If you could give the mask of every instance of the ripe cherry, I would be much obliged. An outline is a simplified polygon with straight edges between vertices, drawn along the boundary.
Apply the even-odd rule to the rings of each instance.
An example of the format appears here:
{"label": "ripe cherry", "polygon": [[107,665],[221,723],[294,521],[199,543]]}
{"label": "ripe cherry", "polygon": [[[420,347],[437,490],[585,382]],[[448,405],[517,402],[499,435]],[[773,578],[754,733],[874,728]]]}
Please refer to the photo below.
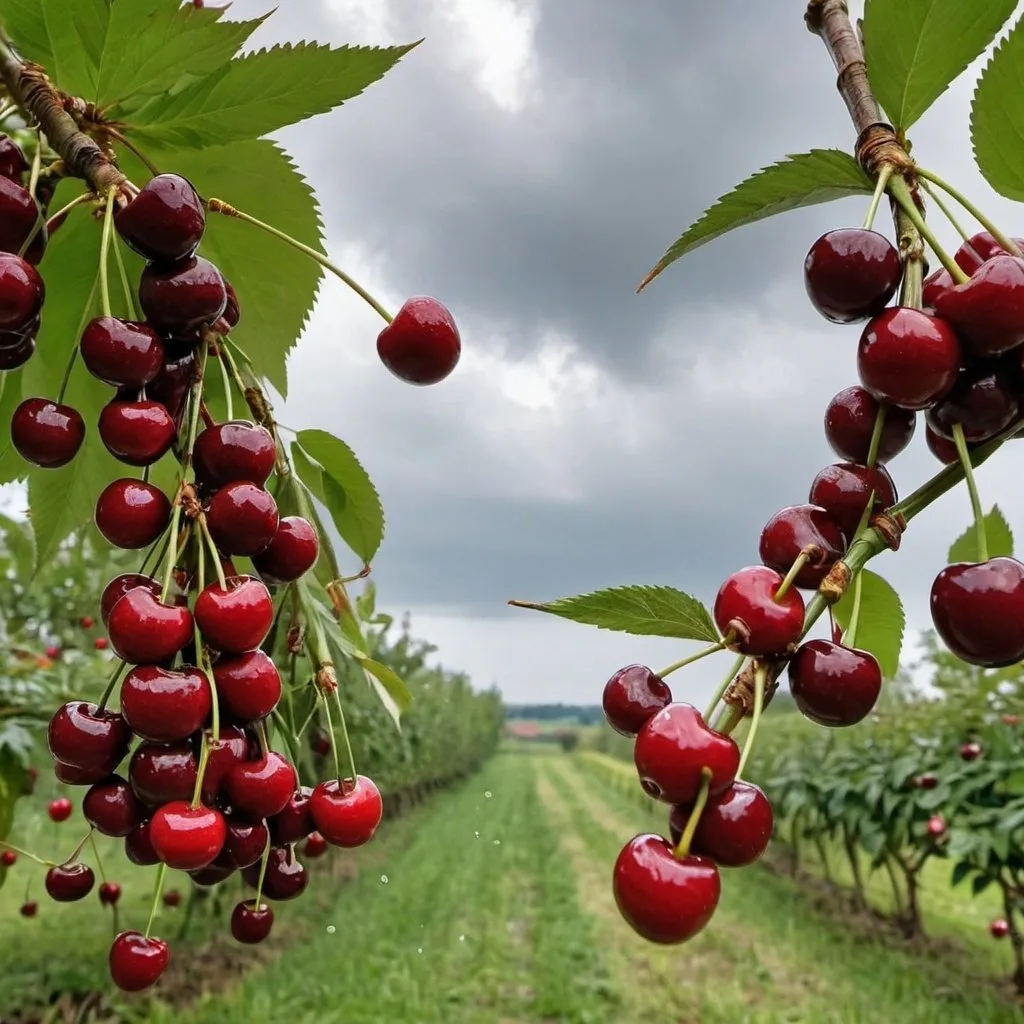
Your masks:
{"label": "ripe cherry", "polygon": [[104,637],[99,637],[94,640],[93,645],[94,649],[98,651],[103,651],[107,649],[108,645],[108,640]]}
{"label": "ripe cherry", "polygon": [[245,944],[256,944],[262,942],[270,933],[274,917],[272,909],[267,903],[261,903],[257,906],[255,900],[239,902],[232,911],[230,922],[232,936],[238,941]]}
{"label": "ripe cherry", "polygon": [[112,979],[121,991],[136,992],[152,987],[165,971],[170,959],[169,947],[163,940],[153,937],[147,937],[135,931],[124,931],[117,935],[110,949],[108,964]]}
{"label": "ripe cherry", "polygon": [[[14,336],[8,332],[1,332],[0,337],[0,370],[12,370],[22,366],[32,357],[35,349],[35,334]],[[11,344],[4,344],[8,339]]]}
{"label": "ripe cherry", "polygon": [[303,853],[307,858],[314,859],[321,857],[326,853],[328,846],[327,842],[319,832],[313,831],[308,837],[303,847]]}
{"label": "ripe cherry", "polygon": [[23,459],[35,465],[45,468],[55,468],[66,465],[75,457],[84,442],[85,425],[81,415],[74,408],[42,398],[28,398],[20,403],[15,410],[11,422],[11,442]]}
{"label": "ripe cherry", "polygon": [[943,266],[923,280],[922,291],[922,304],[929,309],[934,309],[938,296],[954,285],[952,277]]}
{"label": "ripe cherry", "polygon": [[[40,209],[36,201],[29,192],[18,183],[5,177],[0,177],[0,252],[11,255],[18,252],[33,230],[39,217]],[[28,261],[33,264],[38,263],[45,247],[46,239],[45,230],[40,230],[26,254]]]}
{"label": "ripe cherry", "polygon": [[195,620],[204,638],[211,646],[225,654],[239,654],[259,647],[268,634],[273,618],[273,603],[265,584],[253,577],[234,576],[227,578],[227,590],[216,581],[210,584],[197,597],[194,608]]}
{"label": "ripe cherry", "polygon": [[114,906],[119,902],[122,892],[121,886],[117,883],[113,882],[104,882],[99,886],[98,893],[99,899],[101,904],[107,906]]}
{"label": "ripe cherry", "polygon": [[176,261],[192,255],[201,241],[205,228],[205,212],[196,191],[189,181],[177,174],[165,173],[152,177],[133,199],[115,213],[114,222],[117,231],[128,245],[147,260],[161,262]]}
{"label": "ripe cherry", "polygon": [[4,850],[0,856],[0,864],[8,868],[14,865],[17,860],[17,854],[12,850]]}
{"label": "ripe cherry", "polygon": [[[717,864],[724,867],[742,867],[753,863],[762,856],[771,838],[773,829],[773,814],[771,805],[761,789],[753,784],[737,780],[725,791],[709,798],[692,838],[691,852],[709,857]],[[692,808],[688,806],[674,806],[670,814],[670,827],[673,844],[678,844],[687,824]]]}
{"label": "ripe cherry", "polygon": [[300,578],[316,564],[319,553],[319,541],[315,530],[307,520],[299,516],[288,516],[280,519],[278,527],[268,546],[253,557],[253,565],[266,583],[277,584],[291,582]]}
{"label": "ripe cherry", "polygon": [[153,847],[150,838],[151,821],[147,818],[125,837],[124,844],[125,854],[131,862],[140,866],[149,866],[159,863],[159,857]]}
{"label": "ripe cherry", "polygon": [[250,741],[244,730],[238,726],[221,724],[217,740],[210,744],[206,771],[204,775],[202,790],[203,800],[209,804],[216,803],[221,797],[227,775],[235,765],[240,764],[248,760],[250,752]]}
{"label": "ripe cherry", "polygon": [[19,145],[6,134],[0,134],[0,176],[10,179],[14,183],[19,184],[24,173],[29,169],[29,165]]}
{"label": "ripe cherry", "polygon": [[[954,260],[966,274],[971,275],[986,261],[997,255],[1005,255],[1007,251],[998,242],[989,231],[980,231],[961,244],[954,256]],[[1018,247],[1021,243],[1021,239],[1016,239]]]}
{"label": "ripe cherry", "polygon": [[121,715],[105,709],[101,711],[96,704],[83,701],[72,701],[64,704],[53,714],[48,727],[47,738],[49,750],[53,758],[67,765],[89,771],[97,771],[120,762],[127,752],[131,737],[130,730]]}
{"label": "ripe cherry", "polygon": [[220,855],[213,862],[204,868],[187,872],[189,876],[196,885],[208,887],[218,885],[226,879],[235,873],[235,867],[227,862]]}
{"label": "ripe cherry", "polygon": [[95,881],[93,870],[80,862],[52,867],[46,873],[44,884],[47,892],[55,902],[73,902],[84,898],[93,888]]}
{"label": "ripe cherry", "polygon": [[[842,390],[830,401],[825,413],[825,433],[827,441],[838,456],[846,461],[865,464],[870,451],[870,444],[880,404],[863,386],[855,385]],[[893,458],[907,447],[915,431],[916,419],[912,411],[891,406],[887,410],[876,458],[877,462],[884,463]]]}
{"label": "ripe cherry", "polygon": [[966,283],[954,286],[937,297],[935,307],[938,315],[949,322],[972,354],[979,357],[995,356],[1024,344],[1024,259],[1005,254],[993,256],[985,262]]}
{"label": "ripe cherry", "polygon": [[759,546],[760,557],[766,566],[782,576],[786,574],[803,550],[813,545],[818,550],[802,567],[795,578],[794,585],[806,589],[816,589],[837,560],[841,558],[846,549],[846,541],[840,528],[824,509],[813,505],[800,505],[783,508],[771,518],[762,531]]}
{"label": "ripe cherry", "polygon": [[938,776],[930,772],[926,772],[916,777],[911,781],[914,788],[925,790],[934,790],[938,785],[939,781]]}
{"label": "ripe cherry", "polygon": [[210,684],[204,672],[190,665],[174,670],[149,664],[136,666],[125,678],[121,685],[120,698],[121,713],[134,732],[144,739],[156,742],[171,742],[185,739],[204,725],[211,710],[212,702]]}
{"label": "ripe cherry", "polygon": [[958,455],[955,444],[950,440],[940,436],[926,423],[925,437],[927,446],[933,455],[943,463],[948,464],[958,461]]}
{"label": "ripe cherry", "polygon": [[671,703],[672,697],[669,687],[648,667],[641,665],[630,665],[618,671],[609,679],[604,688],[602,702],[605,717],[610,726],[621,735],[635,736],[650,717]]}
{"label": "ripe cherry", "polygon": [[796,641],[803,629],[804,603],[798,590],[792,587],[776,601],[775,596],[784,578],[773,569],[763,566],[750,566],[735,573],[723,583],[716,597],[713,613],[718,628],[729,641],[730,648],[745,654],[758,656],[782,653]]}
{"label": "ripe cherry", "polygon": [[146,393],[149,398],[160,402],[165,406],[180,430],[186,399],[190,391],[195,364],[194,352],[190,351],[174,358],[168,355],[161,370],[146,389]]}
{"label": "ripe cherry", "polygon": [[814,639],[802,644],[788,665],[788,674],[791,693],[799,709],[808,719],[824,726],[849,726],[861,721],[871,712],[881,691],[882,677],[878,661],[867,651],[848,648],[824,639]]}
{"label": "ripe cherry", "polygon": [[825,468],[814,478],[809,493],[809,502],[825,508],[847,536],[852,539],[859,524],[870,494],[874,490],[874,508],[887,508],[895,504],[897,499],[896,490],[891,478],[884,467],[876,466],[872,468],[852,463],[837,463]]}
{"label": "ripe cherry", "polygon": [[846,228],[827,232],[813,244],[804,261],[805,287],[813,305],[828,320],[838,323],[854,323],[879,313],[893,296],[902,275],[902,266],[898,251],[882,234],[863,228]]}
{"label": "ripe cherry", "polygon": [[278,529],[279,517],[276,503],[272,495],[261,487],[246,481],[238,481],[221,487],[209,503],[207,518],[209,529],[219,549],[227,555],[252,556],[264,550],[270,543]]}
{"label": "ripe cherry", "polygon": [[312,791],[309,787],[302,787],[292,794],[283,809],[267,821],[274,844],[279,846],[297,842],[307,837],[315,829],[310,809],[310,798]]}
{"label": "ripe cherry", "polygon": [[98,422],[98,433],[108,451],[120,461],[133,466],[150,466],[169,451],[176,437],[175,423],[167,410],[160,402],[148,400],[123,400],[116,398],[103,407]]}
{"label": "ripe cherry", "polygon": [[193,458],[196,476],[203,486],[214,490],[236,481],[246,481],[261,486],[266,482],[274,466],[276,451],[273,438],[264,427],[245,421],[230,421],[204,429],[198,436],[194,445]]}
{"label": "ripe cherry", "polygon": [[134,831],[145,819],[145,809],[126,780],[120,776],[114,775],[92,785],[83,798],[82,811],[87,821],[102,834],[114,837],[125,837]]}
{"label": "ripe cherry", "polygon": [[145,481],[129,478],[121,478],[107,485],[98,498],[95,513],[96,526],[107,540],[116,547],[128,549],[139,549],[146,547],[158,538],[170,522],[171,506],[167,497],[159,488]]}
{"label": "ripe cherry", "polygon": [[198,772],[198,761],[189,743],[181,743],[164,745],[145,742],[137,747],[130,760],[128,773],[131,786],[140,800],[151,807],[158,807],[169,802],[191,800]]}
{"label": "ripe cherry", "polygon": [[989,929],[991,936],[996,939],[1002,939],[1008,936],[1010,932],[1010,928],[1008,922],[1004,919],[995,919],[990,924]]}
{"label": "ripe cherry", "polygon": [[[22,332],[39,314],[44,301],[45,289],[41,276],[29,262],[12,252],[0,250],[0,330]],[[0,178],[0,199],[4,185],[8,184],[7,179]]]}
{"label": "ripe cherry", "polygon": [[28,918],[32,918],[36,916],[38,911],[38,903],[33,900],[23,902],[19,909],[21,916]]}
{"label": "ripe cherry", "polygon": [[181,893],[177,890],[170,890],[165,892],[162,898],[162,901],[165,906],[172,909],[179,907],[181,902]]}
{"label": "ripe cherry", "polygon": [[[308,874],[295,855],[292,847],[281,847],[275,846],[270,849],[263,889],[263,896],[274,901],[283,901],[296,898],[302,894],[308,885]],[[259,878],[260,864],[256,863],[243,870],[242,874],[247,884],[255,888]]]}
{"label": "ripe cherry", "polygon": [[157,377],[164,365],[164,346],[158,334],[146,324],[102,315],[90,321],[83,332],[80,341],[80,352],[84,365],[95,377],[112,386],[136,389],[144,388]]}
{"label": "ripe cherry", "polygon": [[110,639],[115,653],[129,663],[136,664],[167,662],[193,638],[193,619],[188,607],[164,604],[149,587],[141,586],[129,590],[114,605],[109,615],[108,628]]}
{"label": "ripe cherry", "polygon": [[225,857],[235,868],[242,869],[258,862],[261,858],[269,840],[269,830],[263,822],[252,823],[236,818],[227,818],[226,823],[227,830],[224,848]]}
{"label": "ripe cherry", "polygon": [[101,620],[104,626],[108,625],[111,612],[116,602],[130,590],[140,586],[146,588],[158,598],[161,593],[162,587],[161,583],[151,577],[136,573],[125,573],[113,578],[105,587],[101,597],[100,606]]}
{"label": "ripe cherry", "polygon": [[1020,413],[1019,389],[1006,371],[991,365],[980,365],[961,372],[952,390],[926,414],[926,423],[937,435],[952,440],[954,427],[958,422],[962,426],[965,438],[969,443],[981,443],[994,437],[1009,426]]}
{"label": "ripe cherry", "polygon": [[215,265],[201,257],[191,256],[169,264],[151,264],[143,271],[139,286],[139,302],[147,322],[160,333],[181,336],[213,323],[226,310],[227,294],[224,280]]}
{"label": "ripe cherry", "polygon": [[368,842],[375,832],[382,818],[382,798],[377,786],[366,776],[358,775],[354,784],[350,778],[340,781],[333,779],[321,782],[314,788],[309,805],[313,823],[325,840],[332,845],[348,848],[358,847]]}
{"label": "ripe cherry", "polygon": [[976,742],[965,742],[960,747],[958,752],[961,759],[968,762],[976,760],[983,752],[980,744]]}
{"label": "ripe cherry", "polygon": [[112,773],[117,766],[116,762],[104,764],[95,769],[83,769],[65,764],[55,760],[53,768],[55,778],[64,785],[75,786],[88,786],[104,779]]}
{"label": "ripe cherry", "polygon": [[294,767],[281,755],[271,751],[257,761],[246,761],[231,768],[225,779],[226,792],[232,807],[235,811],[254,819],[266,818],[280,813],[288,803],[297,786],[297,777]]}
{"label": "ripe cherry", "polygon": [[429,385],[441,381],[453,371],[459,360],[461,352],[461,341],[458,329],[450,311],[437,300],[428,296],[413,296],[404,303],[390,324],[381,331],[377,340],[378,355],[386,367],[398,378],[415,385]]}
{"label": "ripe cherry", "polygon": [[947,828],[945,820],[941,815],[933,815],[928,820],[926,828],[927,834],[934,838],[939,838],[945,835]]}
{"label": "ripe cherry", "polygon": [[271,658],[263,650],[255,650],[233,657],[219,659],[214,668],[214,678],[222,710],[240,721],[253,721],[267,717],[276,707],[281,696],[282,686],[280,675]]}
{"label": "ripe cherry", "polygon": [[216,858],[223,848],[226,836],[225,820],[219,811],[201,805],[194,807],[182,799],[165,804],[157,809],[152,816],[150,838],[153,847],[162,861],[170,867],[187,871],[198,870],[207,866]]}

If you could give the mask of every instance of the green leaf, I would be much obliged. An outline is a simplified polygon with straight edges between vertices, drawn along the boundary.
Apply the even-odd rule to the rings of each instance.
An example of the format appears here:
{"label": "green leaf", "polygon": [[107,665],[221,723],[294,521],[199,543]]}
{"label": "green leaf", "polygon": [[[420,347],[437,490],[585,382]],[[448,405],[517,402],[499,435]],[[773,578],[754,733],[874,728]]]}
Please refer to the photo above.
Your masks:
{"label": "green leaf", "polygon": [[717,643],[720,638],[709,613],[699,601],[683,592],[668,586],[622,586],[544,603],[509,601],[511,605],[541,611],[600,628],[635,634],[695,640]]}
{"label": "green leaf", "polygon": [[24,367],[0,374],[0,439],[0,485],[23,479],[27,474],[29,466],[20,456],[11,442],[10,425],[14,410],[23,398],[21,381],[24,371]]}
{"label": "green leaf", "polygon": [[[998,506],[993,506],[992,510],[983,518],[989,557],[1011,557],[1013,553],[1013,535],[1008,523]],[[976,525],[971,525],[952,545],[948,553],[948,565],[960,562],[975,562],[980,560]]]}
{"label": "green leaf", "polygon": [[404,682],[393,670],[386,665],[371,659],[359,659],[369,684],[375,692],[395,724],[400,727],[401,715],[413,705],[413,696]]}
{"label": "green leaf", "polygon": [[976,875],[972,881],[972,895],[977,896],[990,886],[994,880],[990,875]]}
{"label": "green leaf", "polygon": [[10,554],[13,560],[15,569],[19,578],[26,579],[31,577],[35,564],[35,551],[33,534],[27,522],[21,522],[13,519],[4,514],[0,514],[0,529],[2,533],[4,546]]}
{"label": "green leaf", "polygon": [[[12,748],[2,747],[0,751],[0,840],[8,838],[13,823],[15,804],[24,791],[26,776],[26,770],[19,755]],[[6,876],[6,868],[0,871],[0,887]]]}
{"label": "green leaf", "polygon": [[135,112],[128,124],[129,133],[140,138],[170,144],[197,147],[259,137],[327,111],[360,94],[368,86],[380,78],[418,43],[392,47],[332,47],[306,42],[274,46],[233,60],[220,71],[174,95],[159,96]]}
{"label": "green leaf", "polygon": [[969,861],[959,861],[954,867],[951,875],[951,879],[950,883],[951,887],[957,886],[971,874],[973,867]]}
{"label": "green leaf", "polygon": [[873,194],[874,183],[852,157],[842,151],[817,149],[803,154],[792,155],[755,173],[718,200],[673,244],[640,285],[640,290],[681,256],[732,230],[791,210],[823,203],[855,194]]}
{"label": "green leaf", "polygon": [[[898,594],[883,578],[868,570],[862,570],[861,605],[854,645],[859,649],[869,651],[878,660],[883,676],[889,680],[898,673],[905,622],[904,610]],[[851,585],[844,596],[833,608],[834,617],[844,631],[848,629],[853,609],[856,587]]]}
{"label": "green leaf", "polygon": [[321,470],[320,491],[315,488],[315,474],[312,482],[300,476],[317,498],[324,503],[345,543],[368,565],[379,548],[384,534],[384,516],[379,496],[368,475],[347,445],[326,431],[310,429],[298,432],[293,449],[297,444],[308,457],[316,462]]}
{"label": "green leaf", "polygon": [[868,77],[876,97],[896,128],[901,131],[909,128],[993,40],[1016,6],[1016,0],[986,0],[976,3],[953,0],[867,0],[863,28]]}

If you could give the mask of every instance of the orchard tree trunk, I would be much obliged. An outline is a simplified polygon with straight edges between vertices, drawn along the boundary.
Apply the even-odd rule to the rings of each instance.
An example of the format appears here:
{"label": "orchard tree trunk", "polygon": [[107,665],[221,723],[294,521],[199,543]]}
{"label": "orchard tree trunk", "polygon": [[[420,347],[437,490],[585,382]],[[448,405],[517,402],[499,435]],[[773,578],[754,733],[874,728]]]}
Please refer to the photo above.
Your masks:
{"label": "orchard tree trunk", "polygon": [[791,828],[791,837],[790,841],[791,853],[791,865],[790,874],[794,877],[800,873],[800,841],[801,837],[799,825],[799,815],[793,817]]}
{"label": "orchard tree trunk", "polygon": [[821,835],[815,836],[815,843],[819,856],[825,879],[830,885],[835,885],[832,875],[827,850]]}
{"label": "orchard tree trunk", "polygon": [[1003,897],[1005,918],[1009,927],[1009,936],[1013,950],[1014,962],[1013,982],[1018,993],[1024,996],[1024,937],[1018,928],[1016,917],[1016,905],[1012,893],[1012,889],[1004,880],[999,881]]}
{"label": "orchard tree trunk", "polygon": [[903,932],[908,939],[923,934],[918,895],[919,884],[918,879],[918,868],[911,868],[904,866],[904,871],[906,883],[907,897],[906,912],[904,916]]}
{"label": "orchard tree trunk", "polygon": [[854,901],[857,909],[865,912],[868,908],[866,894],[857,847],[847,828],[843,826],[843,845],[850,863],[854,886]]}
{"label": "orchard tree trunk", "polygon": [[904,915],[903,897],[902,896],[896,874],[893,868],[891,856],[886,856],[883,862],[890,881],[893,893],[893,918],[897,921],[901,921]]}

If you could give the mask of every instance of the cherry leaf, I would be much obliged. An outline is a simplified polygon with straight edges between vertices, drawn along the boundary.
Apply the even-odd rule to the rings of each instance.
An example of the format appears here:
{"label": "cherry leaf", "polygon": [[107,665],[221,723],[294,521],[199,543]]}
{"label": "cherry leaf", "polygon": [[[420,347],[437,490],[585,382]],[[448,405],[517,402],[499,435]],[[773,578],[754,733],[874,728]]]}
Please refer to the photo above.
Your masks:
{"label": "cherry leaf", "polygon": [[[861,593],[861,605],[855,639],[855,647],[873,654],[878,661],[884,678],[891,679],[898,673],[905,626],[905,614],[899,595],[886,580],[870,570],[862,570]],[[832,607],[833,615],[844,631],[849,629],[854,603],[855,587],[851,584],[843,598]]]}
{"label": "cherry leaf", "polygon": [[[1013,535],[1008,523],[998,506],[993,506],[992,510],[983,518],[989,557],[1013,557],[1014,545]],[[963,562],[976,562],[980,560],[977,529],[973,523],[951,546],[948,553],[948,564]]]}

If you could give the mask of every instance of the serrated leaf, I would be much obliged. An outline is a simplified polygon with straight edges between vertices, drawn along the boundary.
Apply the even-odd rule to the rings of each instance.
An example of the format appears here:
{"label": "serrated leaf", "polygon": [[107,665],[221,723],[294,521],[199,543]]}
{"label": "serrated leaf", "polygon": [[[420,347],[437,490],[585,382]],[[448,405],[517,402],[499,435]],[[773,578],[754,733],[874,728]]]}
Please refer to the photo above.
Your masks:
{"label": "serrated leaf", "polygon": [[413,696],[403,680],[388,666],[372,659],[362,658],[360,662],[369,683],[381,700],[396,725],[400,724],[401,714],[409,710],[413,703]]}
{"label": "serrated leaf", "polygon": [[35,555],[34,538],[27,522],[17,521],[6,515],[0,513],[0,531],[3,537],[3,545],[10,554],[13,560],[15,569],[19,578],[28,579],[32,574],[35,564]]}
{"label": "serrated leaf", "polygon": [[720,638],[709,613],[699,601],[684,592],[665,586],[622,586],[544,603],[509,601],[511,605],[537,610],[600,628],[640,635],[659,636],[717,643]]}
{"label": "serrated leaf", "polygon": [[979,3],[949,0],[867,0],[863,22],[864,45],[869,80],[876,97],[898,131],[908,129],[992,41],[1016,7],[1016,0],[989,0]]}
{"label": "serrated leaf", "polygon": [[[898,673],[905,623],[904,610],[898,594],[886,580],[869,570],[862,570],[861,605],[855,639],[855,646],[874,655],[878,661],[883,675],[887,679],[893,678]],[[833,608],[833,615],[844,631],[849,628],[854,602],[855,586],[851,585],[844,596]]]}
{"label": "serrated leaf", "polygon": [[[1013,535],[1008,523],[998,506],[993,506],[992,510],[983,518],[989,557],[1013,557]],[[980,560],[977,529],[975,525],[971,525],[954,543],[949,550],[947,558],[948,564],[960,562],[976,562]]]}
{"label": "serrated leaf", "polygon": [[325,504],[343,540],[368,565],[382,543],[384,528],[384,516],[379,496],[370,478],[348,445],[326,431],[310,429],[298,432],[295,442],[309,458],[315,461],[322,471],[319,494],[308,480],[300,476],[314,494]]}
{"label": "serrated leaf", "polygon": [[677,240],[648,274],[637,290],[642,289],[671,264],[687,253],[734,229],[792,210],[823,203],[855,194],[872,194],[874,187],[873,182],[852,157],[842,151],[817,149],[806,153],[788,156],[783,160],[762,169],[742,182],[705,211]]}
{"label": "serrated leaf", "polygon": [[258,138],[331,109],[356,96],[381,77],[418,43],[391,47],[333,47],[306,42],[280,45],[236,58],[217,73],[173,95],[158,97],[134,112],[128,124],[130,133],[140,138],[178,146],[200,147],[238,140]]}
{"label": "serrated leaf", "polygon": [[[6,839],[10,832],[13,822],[15,805],[19,797],[23,794],[26,774],[26,770],[19,754],[11,748],[0,746],[0,840]],[[0,886],[2,884],[5,872],[0,877]]]}
{"label": "serrated leaf", "polygon": [[22,400],[22,387],[21,383],[24,367],[15,370],[0,373],[0,485],[23,479],[27,474],[28,466],[11,444],[10,424],[13,413]]}

